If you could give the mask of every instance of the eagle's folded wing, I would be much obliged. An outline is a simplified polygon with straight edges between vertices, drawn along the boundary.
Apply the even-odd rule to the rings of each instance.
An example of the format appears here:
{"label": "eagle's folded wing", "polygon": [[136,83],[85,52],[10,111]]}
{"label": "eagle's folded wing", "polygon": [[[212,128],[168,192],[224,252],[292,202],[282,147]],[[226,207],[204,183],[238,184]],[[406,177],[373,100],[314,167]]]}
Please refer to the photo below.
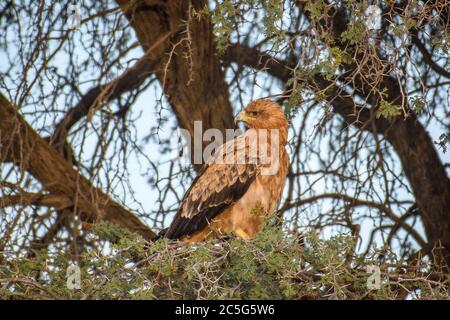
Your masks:
{"label": "eagle's folded wing", "polygon": [[[250,135],[245,134],[236,138],[221,146],[213,159],[202,171],[196,178],[189,189],[184,196],[179,209],[172,223],[165,236],[172,239],[177,239],[192,235],[206,227],[210,221],[225,209],[238,200],[245,194],[252,182],[254,182],[259,172],[260,167],[256,161],[249,161],[249,157],[253,155],[250,151],[253,141],[249,141]],[[226,159],[230,154],[233,158]],[[240,161],[238,157],[243,157]]]}

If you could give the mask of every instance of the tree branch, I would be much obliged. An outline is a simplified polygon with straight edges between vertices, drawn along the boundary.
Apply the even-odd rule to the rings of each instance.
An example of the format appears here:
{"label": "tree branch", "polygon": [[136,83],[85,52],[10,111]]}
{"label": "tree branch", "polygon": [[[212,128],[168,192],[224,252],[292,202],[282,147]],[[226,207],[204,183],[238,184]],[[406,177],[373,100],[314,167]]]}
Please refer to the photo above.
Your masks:
{"label": "tree branch", "polygon": [[155,62],[148,59],[148,55],[146,53],[137,63],[125,71],[117,78],[106,84],[97,86],[90,89],[80,100],[77,105],[70,109],[63,119],[56,125],[54,134],[51,138],[51,143],[59,147],[64,145],[69,131],[79,120],[98,109],[102,105],[119,97],[123,94],[139,87],[152,73],[155,66]]}
{"label": "tree branch", "polygon": [[79,212],[82,219],[88,221],[107,220],[127,229],[140,234],[146,239],[150,240],[155,237],[155,233],[143,223],[134,215],[90,183],[87,179],[74,170],[68,162],[62,156],[34,131],[32,127],[26,122],[16,109],[1,93],[0,95],[0,149],[0,161],[10,161],[17,165],[22,171],[27,171],[37,179],[50,194],[71,200],[73,204],[73,210]]}
{"label": "tree branch", "polygon": [[[335,112],[341,115],[349,125],[353,125],[359,128],[373,132],[374,129],[378,133],[382,133],[391,126],[384,118],[377,119],[368,108],[356,104],[351,96],[339,89],[333,82],[318,75],[311,80],[311,85],[313,84],[327,93],[327,100],[333,107]],[[293,72],[296,66],[284,60],[276,59],[268,54],[260,52],[258,49],[239,44],[231,44],[222,58],[227,62],[233,62],[266,72],[284,82],[286,82],[294,76]],[[371,125],[373,122],[375,126]]]}
{"label": "tree branch", "polygon": [[450,79],[450,72],[441,67],[433,60],[431,55],[428,51],[425,46],[420,40],[418,37],[417,32],[416,32],[412,34],[411,40],[412,42],[418,49],[421,52],[425,62],[437,73],[449,79]]}
{"label": "tree branch", "polygon": [[37,193],[21,192],[20,194],[14,195],[9,195],[0,197],[0,208],[5,208],[11,206],[18,206],[16,205],[25,206],[36,205],[43,206],[52,207],[57,210],[61,210],[68,207],[73,206],[73,202],[68,198],[62,195],[45,195],[41,193]]}
{"label": "tree branch", "polygon": [[381,203],[365,200],[355,198],[344,194],[336,193],[326,193],[304,199],[299,199],[293,202],[287,204],[281,209],[284,210],[295,207],[314,202],[320,199],[332,199],[341,200],[348,203],[354,207],[360,206],[364,206],[374,208],[379,210],[384,213],[393,221],[399,226],[409,233],[417,242],[422,248],[427,246],[426,242],[415,229],[405,222],[402,218],[397,216],[390,208]]}

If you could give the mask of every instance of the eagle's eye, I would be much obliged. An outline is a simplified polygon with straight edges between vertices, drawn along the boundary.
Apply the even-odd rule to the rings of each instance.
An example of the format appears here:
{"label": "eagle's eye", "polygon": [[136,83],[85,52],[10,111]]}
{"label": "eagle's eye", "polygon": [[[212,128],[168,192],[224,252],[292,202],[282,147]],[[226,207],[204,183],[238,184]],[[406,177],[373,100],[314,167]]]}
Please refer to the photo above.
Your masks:
{"label": "eagle's eye", "polygon": [[254,111],[250,111],[248,112],[249,116],[254,117],[256,117],[258,114],[258,112]]}

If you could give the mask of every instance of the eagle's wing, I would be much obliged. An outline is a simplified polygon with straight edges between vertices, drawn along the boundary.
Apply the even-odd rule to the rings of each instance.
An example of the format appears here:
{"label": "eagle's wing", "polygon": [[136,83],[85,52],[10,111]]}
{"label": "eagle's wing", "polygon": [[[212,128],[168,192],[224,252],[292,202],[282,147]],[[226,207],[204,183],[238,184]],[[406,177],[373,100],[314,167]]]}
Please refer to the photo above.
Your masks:
{"label": "eagle's wing", "polygon": [[[197,176],[184,196],[179,209],[174,219],[165,236],[172,239],[177,239],[192,235],[206,227],[210,221],[225,209],[238,200],[245,194],[252,182],[254,182],[260,170],[260,166],[257,159],[248,160],[255,154],[249,151],[255,144],[250,134],[244,134],[221,146],[211,162],[205,166],[201,173]],[[231,154],[233,158],[224,159]],[[218,159],[224,160],[221,164]]]}

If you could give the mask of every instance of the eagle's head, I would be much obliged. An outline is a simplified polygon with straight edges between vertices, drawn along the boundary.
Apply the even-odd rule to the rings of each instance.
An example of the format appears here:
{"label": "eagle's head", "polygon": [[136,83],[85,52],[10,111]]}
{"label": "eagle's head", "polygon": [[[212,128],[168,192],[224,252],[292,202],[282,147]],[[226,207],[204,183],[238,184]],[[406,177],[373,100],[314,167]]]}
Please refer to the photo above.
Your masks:
{"label": "eagle's head", "polygon": [[248,127],[252,129],[278,129],[287,131],[288,126],[288,122],[286,118],[284,113],[279,105],[275,102],[271,100],[267,99],[259,99],[252,102],[248,104],[246,108],[235,117],[235,122],[243,122]]}

